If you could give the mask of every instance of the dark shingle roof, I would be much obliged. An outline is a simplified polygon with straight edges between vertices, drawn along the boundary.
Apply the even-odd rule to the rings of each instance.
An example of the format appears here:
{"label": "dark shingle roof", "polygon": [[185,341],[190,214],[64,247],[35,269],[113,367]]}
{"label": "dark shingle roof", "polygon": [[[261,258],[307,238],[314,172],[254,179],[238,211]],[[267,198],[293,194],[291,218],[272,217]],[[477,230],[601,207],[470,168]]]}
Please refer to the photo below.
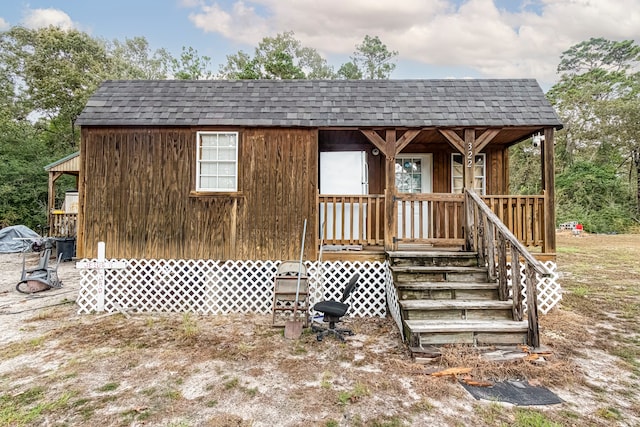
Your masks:
{"label": "dark shingle roof", "polygon": [[512,79],[462,80],[445,79],[441,80],[248,80],[230,81],[218,80],[196,81],[105,81],[92,96],[76,122],[82,126],[99,125],[206,125],[316,127],[345,127],[510,126],[562,126],[558,118],[536,81],[532,79]]}

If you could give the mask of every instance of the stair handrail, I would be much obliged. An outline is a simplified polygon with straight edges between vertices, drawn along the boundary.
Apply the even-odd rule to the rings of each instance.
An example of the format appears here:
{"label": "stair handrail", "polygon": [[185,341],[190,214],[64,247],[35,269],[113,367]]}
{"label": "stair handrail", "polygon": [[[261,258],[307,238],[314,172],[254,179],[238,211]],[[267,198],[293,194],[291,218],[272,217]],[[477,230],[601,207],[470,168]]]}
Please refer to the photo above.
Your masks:
{"label": "stair handrail", "polygon": [[[511,250],[512,262],[511,272],[512,286],[513,318],[519,321],[523,319],[523,310],[521,292],[521,282],[519,265],[521,256],[524,260],[525,272],[525,283],[527,294],[528,333],[527,343],[534,347],[539,347],[540,343],[539,336],[537,298],[537,285],[536,274],[540,277],[551,277],[552,273],[540,262],[536,259],[477,194],[473,189],[465,189],[465,238],[467,249],[477,251],[481,263],[488,266],[490,279],[498,281],[499,296],[501,300],[507,300],[509,296],[507,281],[507,242]],[[497,269],[496,273],[496,251],[497,253]]]}

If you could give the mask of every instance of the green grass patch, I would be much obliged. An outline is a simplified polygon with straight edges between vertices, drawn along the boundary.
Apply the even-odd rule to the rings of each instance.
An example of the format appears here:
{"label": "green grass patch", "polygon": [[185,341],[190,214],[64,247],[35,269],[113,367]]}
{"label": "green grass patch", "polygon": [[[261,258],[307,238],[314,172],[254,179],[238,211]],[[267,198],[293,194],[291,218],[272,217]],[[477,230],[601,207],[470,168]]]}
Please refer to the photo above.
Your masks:
{"label": "green grass patch", "polygon": [[585,286],[579,285],[568,289],[575,295],[579,297],[584,297],[588,295],[589,293],[589,288]]}
{"label": "green grass patch", "polygon": [[325,389],[329,389],[332,387],[332,383],[329,381],[332,379],[333,375],[332,373],[328,371],[324,371],[321,378],[320,383],[321,388]]}
{"label": "green grass patch", "polygon": [[96,408],[92,404],[92,400],[85,398],[80,398],[72,403],[71,406],[76,412],[80,413],[85,421],[91,419],[95,413]]}
{"label": "green grass patch", "polygon": [[353,403],[359,400],[363,397],[370,395],[370,391],[364,384],[360,383],[356,383],[352,390],[343,391],[339,392],[338,397],[338,402],[343,405],[345,405],[349,403]]}
{"label": "green grass patch", "polygon": [[97,389],[97,391],[102,392],[108,392],[116,390],[120,385],[119,383],[115,382],[109,382],[102,386]]}
{"label": "green grass patch", "polygon": [[5,394],[0,397],[0,426],[14,426],[18,427],[32,424],[47,414],[53,413],[59,410],[69,408],[69,400],[77,393],[71,392],[64,392],[58,399],[51,401],[47,401],[43,387],[33,387],[21,393],[14,395]]}
{"label": "green grass patch", "polygon": [[576,254],[581,253],[581,249],[577,247],[567,246],[559,246],[555,249],[557,253],[568,254]]}
{"label": "green grass patch", "polygon": [[224,387],[226,390],[230,390],[239,386],[239,381],[237,377],[235,377],[229,380],[224,383]]}
{"label": "green grass patch", "polygon": [[39,348],[43,345],[45,341],[45,337],[41,336],[30,340],[15,342],[10,344],[6,346],[0,350],[0,360],[5,360],[14,358],[18,356],[30,353]]}
{"label": "green grass patch", "polygon": [[494,425],[505,416],[505,408],[501,405],[496,402],[491,402],[488,404],[478,404],[474,405],[474,412],[488,425]]}
{"label": "green grass patch", "polygon": [[421,399],[421,400],[413,404],[411,408],[411,411],[415,413],[430,413],[434,408],[433,404],[427,399]]}
{"label": "green grass patch", "polygon": [[400,417],[396,416],[390,417],[384,417],[381,419],[376,419],[371,421],[366,424],[374,427],[402,427],[406,425],[404,421]]}
{"label": "green grass patch", "polygon": [[198,325],[196,321],[193,317],[191,313],[185,312],[182,317],[182,332],[185,339],[191,339],[197,337],[199,333],[199,329]]}
{"label": "green grass patch", "polygon": [[258,392],[258,388],[256,387],[252,387],[254,388],[243,388],[243,391],[250,397],[254,397],[256,396]]}
{"label": "green grass patch", "polygon": [[148,387],[150,388],[143,389],[140,393],[146,396],[150,397],[156,394],[157,390],[155,387]]}
{"label": "green grass patch", "polygon": [[141,408],[139,409],[133,409],[125,411],[120,414],[127,422],[140,421],[144,421],[150,418],[152,414],[151,410],[148,408]]}
{"label": "green grass patch", "polygon": [[529,409],[525,409],[515,408],[515,422],[514,427],[563,427],[562,425],[554,422],[550,420],[541,412]]}
{"label": "green grass patch", "polygon": [[165,397],[172,400],[177,400],[182,398],[182,395],[180,391],[171,389],[172,390],[168,390],[164,393],[164,397]]}
{"label": "green grass patch", "polygon": [[622,419],[622,416],[620,412],[617,408],[609,407],[604,407],[606,408],[601,408],[596,411],[597,416],[604,419],[612,421],[618,421]]}

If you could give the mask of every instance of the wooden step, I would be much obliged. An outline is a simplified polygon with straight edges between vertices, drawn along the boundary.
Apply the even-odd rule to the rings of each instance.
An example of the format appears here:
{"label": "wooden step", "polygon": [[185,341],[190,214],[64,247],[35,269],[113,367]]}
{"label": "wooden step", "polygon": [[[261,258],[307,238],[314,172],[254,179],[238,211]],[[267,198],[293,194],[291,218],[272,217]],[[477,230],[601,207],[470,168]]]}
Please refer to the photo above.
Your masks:
{"label": "wooden step", "polygon": [[479,282],[488,282],[488,272],[486,267],[468,266],[390,266],[393,275],[394,283],[401,282],[420,282],[443,281],[468,282],[472,281]]}
{"label": "wooden step", "polygon": [[527,321],[499,320],[478,320],[474,321],[464,320],[447,321],[437,320],[404,320],[405,332],[411,346],[441,345],[452,344],[491,345],[516,344],[526,344],[527,334],[528,325]]}
{"label": "wooden step", "polygon": [[408,300],[400,301],[400,305],[403,313],[403,319],[408,320],[441,320],[445,321],[454,320],[512,320],[512,301],[477,300],[460,300],[450,299],[448,300]]}
{"label": "wooden step", "polygon": [[400,300],[423,299],[450,299],[483,300],[498,300],[498,287],[497,283],[485,282],[460,282],[443,281],[439,282],[400,282],[395,284]]}
{"label": "wooden step", "polygon": [[477,266],[477,252],[447,251],[393,251],[387,253],[389,260],[391,266],[408,266],[412,265],[423,266]]}

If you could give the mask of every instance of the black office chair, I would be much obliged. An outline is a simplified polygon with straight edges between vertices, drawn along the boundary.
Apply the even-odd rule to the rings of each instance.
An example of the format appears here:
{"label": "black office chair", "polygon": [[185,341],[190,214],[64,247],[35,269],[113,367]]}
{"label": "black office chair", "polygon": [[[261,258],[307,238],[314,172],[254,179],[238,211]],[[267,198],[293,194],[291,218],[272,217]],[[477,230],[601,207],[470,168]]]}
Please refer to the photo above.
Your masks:
{"label": "black office chair", "polygon": [[340,322],[340,318],[344,316],[349,309],[349,305],[345,303],[355,288],[359,279],[359,274],[355,274],[350,280],[343,291],[341,301],[335,301],[331,300],[318,302],[313,307],[314,310],[323,314],[323,321],[328,323],[328,328],[317,325],[312,325],[312,331],[317,333],[316,337],[318,341],[322,341],[325,336],[331,334],[343,342],[345,341],[345,335],[354,335],[353,330],[336,328],[336,323]]}

